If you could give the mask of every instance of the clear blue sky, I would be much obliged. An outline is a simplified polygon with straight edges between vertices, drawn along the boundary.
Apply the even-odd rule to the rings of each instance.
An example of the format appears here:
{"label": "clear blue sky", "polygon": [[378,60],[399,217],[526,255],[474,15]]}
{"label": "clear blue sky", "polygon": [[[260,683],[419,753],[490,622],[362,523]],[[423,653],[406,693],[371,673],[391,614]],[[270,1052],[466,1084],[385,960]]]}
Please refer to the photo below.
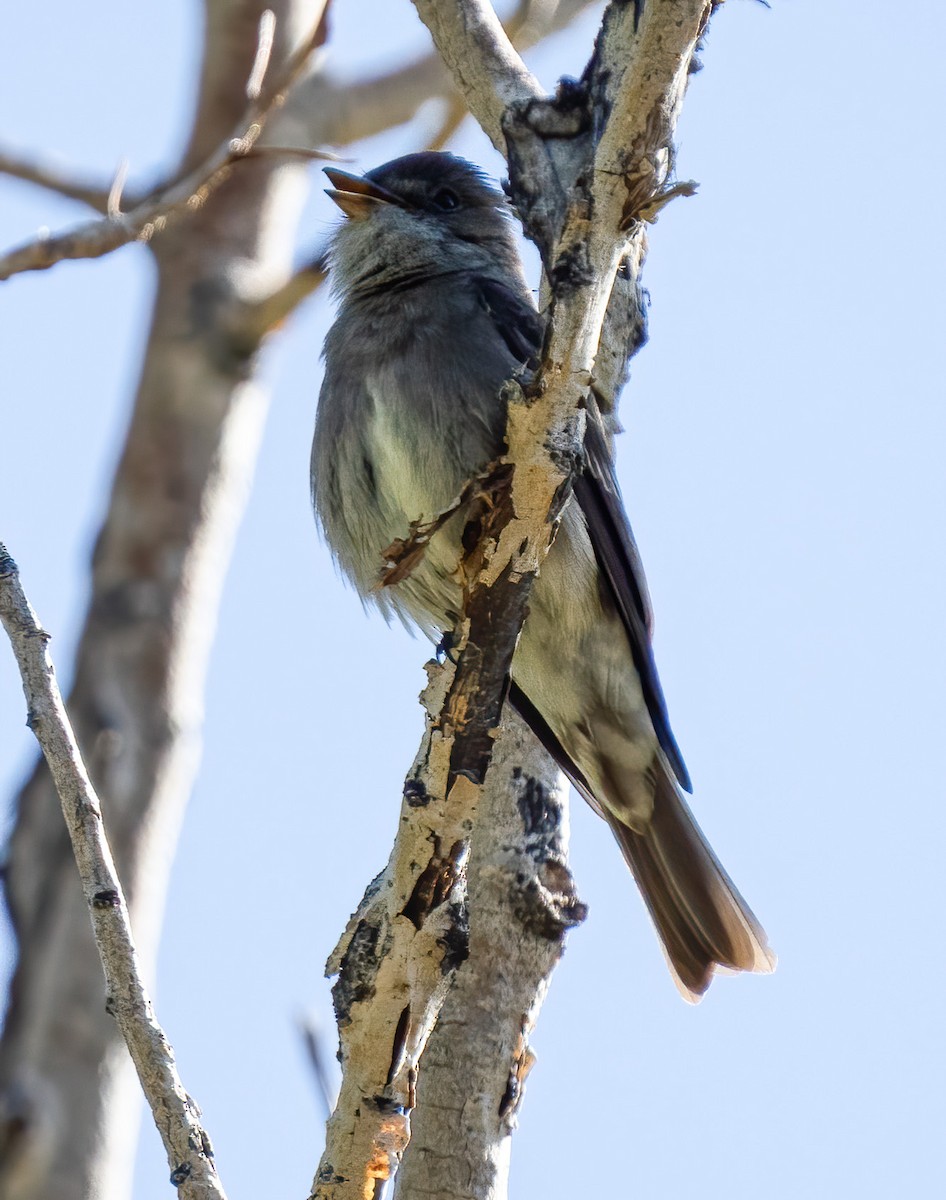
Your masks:
{"label": "clear blue sky", "polygon": [[[718,980],[699,1009],[679,1001],[611,835],[577,800],[572,807],[572,864],[591,916],[571,938],[533,1040],[538,1055],[513,1150],[513,1196],[817,1200],[931,1195],[941,1178],[943,933],[944,539],[943,58],[946,12],[941,5],[775,0],[772,8],[731,0],[717,16],[680,126],[679,176],[700,181],[698,198],[673,203],[653,231],[646,280],[652,296],[651,337],[624,395],[620,471],[657,609],[657,655],[677,734],[695,782],[698,815],[781,955],[775,977]],[[202,1105],[230,1198],[305,1196],[321,1149],[321,1117],[294,1024],[307,1011],[333,1030],[322,964],[365,884],[384,863],[395,827],[401,783],[422,731],[417,694],[427,646],[370,617],[336,578],[308,514],[307,461],[329,302],[320,296],[272,343],[265,365],[274,400],[254,488],[227,585],[208,686],[205,756],[172,880],[156,996],[188,1088]],[[98,263],[68,264],[0,287],[2,359],[0,522],[65,676],[86,593],[86,565],[138,364],[153,280],[146,251],[132,247]],[[142,33],[140,13],[113,0],[88,10],[50,0],[40,18],[24,9],[6,13],[2,104],[8,137],[106,175],[125,154],[137,179],[173,162],[191,95],[198,8],[175,1]],[[337,2],[333,52],[343,62],[387,61],[423,42],[409,3]],[[0,793],[9,795],[33,756],[11,655],[0,649]],[[0,242],[79,219],[80,210],[22,185],[0,182]],[[587,21],[533,58],[544,83],[582,70],[594,24]],[[135,1200],[164,1200],[170,1185],[156,1133],[145,1125]],[[423,120],[356,149],[363,168],[423,144]],[[315,245],[334,218],[316,180],[299,246]],[[465,125],[455,148],[499,170],[481,135]],[[377,741],[363,752],[363,693],[372,695]],[[253,1125],[260,1105],[268,1112],[263,1139]]]}

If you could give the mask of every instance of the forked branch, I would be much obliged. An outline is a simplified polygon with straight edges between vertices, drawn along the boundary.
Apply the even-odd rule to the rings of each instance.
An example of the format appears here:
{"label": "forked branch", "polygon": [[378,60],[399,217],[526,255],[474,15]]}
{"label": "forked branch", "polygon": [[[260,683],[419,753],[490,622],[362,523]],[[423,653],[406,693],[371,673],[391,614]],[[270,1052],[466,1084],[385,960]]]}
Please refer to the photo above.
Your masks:
{"label": "forked branch", "polygon": [[[59,235],[37,237],[0,256],[0,282],[22,272],[47,269],[66,259],[98,258],[133,241],[148,241],[179,213],[202,207],[211,193],[225,180],[236,163],[253,153],[268,119],[282,104],[289,89],[304,70],[314,49],[324,40],[324,0],[311,31],[273,79],[267,70],[272,37],[272,13],[267,10],[261,20],[258,50],[247,88],[250,98],[248,107],[232,136],[219,145],[211,155],[193,171],[150,194],[125,213],[115,210],[113,187],[105,195],[106,218],[78,226]],[[91,202],[100,207],[97,197],[81,197]]]}
{"label": "forked branch", "polygon": [[[551,542],[581,452],[586,414],[612,408],[628,351],[639,343],[643,318],[628,309],[639,297],[637,273],[642,259],[642,223],[664,191],[672,160],[672,138],[694,50],[711,9],[711,0],[666,0],[659,4],[612,3],[606,11],[593,54],[579,81],[564,83],[552,99],[542,95],[484,0],[460,0],[450,5],[414,1],[467,104],[493,141],[508,151],[513,202],[542,255],[549,289],[546,333],[540,366],[528,384],[508,383],[507,444],[511,478],[496,482],[486,505],[473,504],[464,541],[465,610],[450,640],[457,661],[434,670],[426,699],[430,717],[425,738],[406,786],[399,835],[387,869],[370,888],[333,957],[344,1079],[313,1193],[320,1200],[362,1200],[396,1170],[407,1139],[421,1054],[459,960],[467,956],[464,868],[530,587]],[[605,327],[621,342],[620,355],[602,354],[602,381],[594,376]],[[569,923],[567,902],[559,911],[555,936],[561,937]],[[574,897],[570,879],[560,895]]]}

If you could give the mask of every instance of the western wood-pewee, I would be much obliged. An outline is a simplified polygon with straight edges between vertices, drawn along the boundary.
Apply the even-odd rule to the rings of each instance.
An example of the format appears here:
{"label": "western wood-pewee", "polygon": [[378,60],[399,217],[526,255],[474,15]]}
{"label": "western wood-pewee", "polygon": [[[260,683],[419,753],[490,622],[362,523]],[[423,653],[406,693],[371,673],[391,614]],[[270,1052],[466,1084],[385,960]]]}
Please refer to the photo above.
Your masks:
{"label": "western wood-pewee", "polygon": [[[543,329],[522,272],[508,203],[475,166],[448,154],[419,153],[390,162],[360,177],[329,168],[330,195],[348,217],[334,236],[330,263],[340,310],[325,343],[325,366],[312,454],[313,497],[318,520],[343,572],[364,598],[418,626],[436,639],[452,627],[463,603],[457,576],[464,516],[459,512],[433,537],[410,576],[393,586],[377,589],[384,550],[416,521],[429,521],[445,510],[472,478],[503,452],[506,413],[500,387],[538,354]],[[606,433],[592,413],[587,422],[584,463],[530,597],[530,608],[514,658],[509,697],[597,813],[607,820],[635,877],[682,993],[694,1001],[706,990],[717,967],[768,972],[774,964],[763,930],[721,867],[682,798],[690,780],[672,733],[652,653],[650,605],[640,561],[616,482]]]}

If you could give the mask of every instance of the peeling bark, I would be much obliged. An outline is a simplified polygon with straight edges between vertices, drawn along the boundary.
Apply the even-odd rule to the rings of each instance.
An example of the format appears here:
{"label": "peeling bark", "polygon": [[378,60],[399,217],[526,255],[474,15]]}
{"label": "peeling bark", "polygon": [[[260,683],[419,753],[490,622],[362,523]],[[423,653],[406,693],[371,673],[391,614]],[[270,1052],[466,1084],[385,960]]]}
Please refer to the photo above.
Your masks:
{"label": "peeling bark", "polygon": [[556,769],[522,721],[507,707],[480,803],[468,871],[469,953],[460,967],[423,1056],[417,1086],[417,1102],[411,1120],[411,1139],[396,1177],[395,1200],[420,1195],[465,1200],[487,1197],[499,1200],[506,1194],[509,1152],[526,1078],[535,1059],[528,1043],[553,970],[563,952],[566,933],[586,916],[567,869],[566,791]]}
{"label": "peeling bark", "polygon": [[[484,0],[463,0],[445,7],[414,0],[468,105],[494,143],[506,137],[512,201],[542,256],[548,287],[547,325],[540,364],[531,380],[508,383],[507,457],[513,472],[469,522],[464,540],[464,612],[449,641],[458,663],[435,671],[426,698],[429,725],[405,797],[423,797],[423,807],[406,803],[392,857],[328,967],[345,973],[346,951],[370,916],[378,932],[371,944],[388,948],[372,964],[364,1002],[339,1020],[344,1080],[313,1189],[313,1200],[362,1200],[396,1172],[408,1142],[420,1059],[445,999],[443,937],[438,950],[400,933],[405,866],[445,879],[431,913],[455,932],[467,895],[461,866],[470,833],[482,819],[483,792],[518,634],[526,614],[529,589],[547,551],[582,451],[585,418],[600,420],[594,369],[605,324],[626,350],[640,342],[644,321],[635,308],[642,251],[641,221],[660,199],[670,168],[673,132],[694,50],[710,10],[709,0],[678,0],[644,8],[614,2],[607,8],[591,60],[579,82],[565,81],[554,98],[541,97]],[[511,1112],[528,1064],[522,1047],[514,1055],[500,1112]],[[604,365],[599,396],[610,404],[626,370],[613,351]],[[504,1184],[495,1168],[479,1195],[501,1194]],[[405,998],[410,997],[407,1030],[392,1054],[392,1037],[402,1030]],[[496,1138],[484,1153],[494,1165],[502,1160]],[[448,1179],[435,1194],[459,1195]],[[442,846],[450,846],[448,872],[442,867]]]}

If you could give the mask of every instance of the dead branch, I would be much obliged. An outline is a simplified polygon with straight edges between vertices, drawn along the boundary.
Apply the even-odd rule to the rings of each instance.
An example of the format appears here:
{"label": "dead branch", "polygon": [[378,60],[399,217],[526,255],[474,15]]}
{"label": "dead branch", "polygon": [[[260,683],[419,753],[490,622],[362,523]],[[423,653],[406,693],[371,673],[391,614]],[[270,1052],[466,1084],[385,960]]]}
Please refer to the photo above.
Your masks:
{"label": "dead branch", "polygon": [[[255,146],[272,112],[283,104],[287,92],[306,67],[311,54],[324,37],[323,19],[325,0],[321,2],[317,17],[310,32],[291,56],[276,79],[267,82],[264,76],[268,61],[267,40],[271,43],[272,33],[264,12],[256,56],[248,87],[254,94],[233,135],[219,144],[207,159],[181,179],[157,190],[126,213],[110,211],[105,219],[87,223],[61,234],[36,238],[0,256],[0,282],[20,272],[47,269],[66,259],[97,258],[133,241],[148,242],[179,214],[201,208],[211,193],[223,183],[236,163],[248,156]],[[114,191],[111,187],[106,197],[106,210]]]}
{"label": "dead branch", "polygon": [[534,1059],[529,1040],[552,974],[564,950],[565,934],[586,916],[567,867],[567,786],[525,723],[507,705],[479,803],[468,870],[469,956],[461,965],[423,1055],[417,1085],[417,1104],[411,1116],[411,1139],[396,1175],[395,1200],[421,1196],[502,1198],[506,1193],[510,1140],[516,1126],[526,1077]]}
{"label": "dead branch", "polygon": [[541,97],[542,90],[516,50],[492,6],[484,0],[459,0],[456,4],[443,5],[434,0],[413,0],[419,15],[430,31],[440,56],[469,108],[498,150],[503,151],[502,116],[508,106]]}
{"label": "dead branch", "polygon": [[512,194],[526,229],[540,249],[550,285],[547,330],[541,365],[525,391],[515,383],[508,384],[507,457],[515,472],[470,519],[479,534],[461,569],[467,583],[463,616],[451,639],[460,658],[434,671],[425,701],[432,716],[405,793],[400,832],[387,869],[369,890],[329,965],[341,973],[335,992],[345,1077],[312,1193],[321,1200],[361,1197],[395,1171],[407,1141],[418,1063],[452,974],[468,950],[463,906],[465,861],[530,587],[549,546],[579,456],[599,345],[618,267],[640,261],[629,240],[639,236],[640,215],[663,189],[671,159],[672,136],[693,52],[709,13],[711,0],[673,0],[660,6],[613,4],[607,9],[591,60],[579,83],[564,84],[552,99],[542,96],[486,3],[471,0],[445,6],[414,0],[465,100],[495,144],[508,146]]}
{"label": "dead branch", "polygon": [[86,205],[103,214],[107,211],[107,205],[110,187],[101,183],[82,180],[53,163],[18,155],[11,150],[0,150],[0,173],[35,185]]}
{"label": "dead branch", "polygon": [[105,833],[99,800],[91,783],[63,703],[47,646],[49,636],[40,624],[22,588],[16,564],[0,542],[0,621],[8,634],[21,675],[28,712],[28,723],[41,747],[59,795],[108,988],[107,1009],[115,1019],[126,1044],[168,1156],[172,1182],[186,1200],[225,1200],[225,1193],[217,1175],[210,1139],[199,1120],[199,1109],[186,1092],[178,1074],[171,1045],[156,1018],[140,969],[126,901]]}

